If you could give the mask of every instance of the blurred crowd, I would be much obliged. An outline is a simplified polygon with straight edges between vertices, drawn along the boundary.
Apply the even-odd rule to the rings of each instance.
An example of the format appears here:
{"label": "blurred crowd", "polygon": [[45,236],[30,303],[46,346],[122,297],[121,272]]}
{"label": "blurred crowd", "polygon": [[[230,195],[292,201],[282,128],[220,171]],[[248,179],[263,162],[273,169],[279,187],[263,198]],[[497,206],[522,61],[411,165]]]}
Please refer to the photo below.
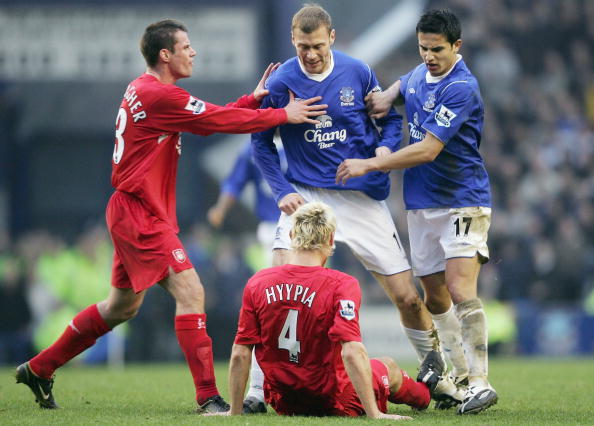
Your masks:
{"label": "blurred crowd", "polygon": [[[492,261],[482,268],[480,290],[485,299],[519,302],[526,300],[542,304],[564,304],[580,306],[588,300],[594,310],[594,2],[589,0],[516,0],[498,1],[452,0],[429,2],[429,7],[449,7],[461,18],[463,26],[463,57],[479,80],[485,104],[486,118],[481,149],[491,178],[493,194],[493,217],[489,240]],[[82,230],[75,242],[68,244],[45,231],[30,232],[13,241],[0,231],[0,363],[14,363],[27,358],[53,340],[76,312],[104,297],[109,289],[111,246],[103,221]],[[251,274],[262,266],[263,253],[252,232],[241,235],[214,231],[201,222],[189,228],[182,240],[205,285],[209,322],[214,333],[215,356],[227,356],[234,331],[228,324],[235,324],[244,284]],[[173,300],[156,285],[148,293],[139,315],[129,323],[127,359],[136,361],[182,359],[172,330],[175,307]],[[386,87],[420,61],[415,42],[413,37],[393,55],[376,67],[378,77]],[[361,278],[366,302],[389,303],[382,291],[344,248],[338,247],[332,266]],[[393,195],[390,200],[402,237],[407,239],[398,173],[393,173]]]}
{"label": "blurred crowd", "polygon": [[[76,313],[107,296],[111,273],[112,245],[103,222],[94,222],[83,229],[74,243],[68,244],[59,237],[44,231],[32,231],[11,244],[5,233],[0,236],[0,364],[18,363],[51,344],[62,332],[65,326]],[[254,272],[262,266],[257,263],[265,256],[255,237],[250,232],[241,237],[213,233],[205,224],[198,223],[181,236],[189,257],[196,267],[205,286],[208,316],[212,329],[215,356],[227,357],[233,340],[242,294],[243,286]],[[125,326],[124,333],[128,340],[125,356],[128,361],[159,361],[182,360],[183,354],[179,349],[173,329],[175,302],[159,285],[149,289],[139,314]],[[85,361],[105,360],[107,356],[105,345],[99,345],[83,355]]]}

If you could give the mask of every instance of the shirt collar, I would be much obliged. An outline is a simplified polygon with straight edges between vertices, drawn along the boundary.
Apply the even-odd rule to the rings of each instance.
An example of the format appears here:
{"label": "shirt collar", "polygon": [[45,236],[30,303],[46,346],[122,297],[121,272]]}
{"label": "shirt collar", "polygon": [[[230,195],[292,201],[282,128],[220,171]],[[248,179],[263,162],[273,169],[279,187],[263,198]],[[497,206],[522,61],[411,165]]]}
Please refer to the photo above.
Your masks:
{"label": "shirt collar", "polygon": [[449,75],[456,65],[462,58],[462,55],[458,54],[457,53],[457,58],[455,62],[452,66],[447,72],[442,75],[438,76],[435,77],[431,75],[429,71],[427,71],[426,76],[426,82],[429,83],[437,83],[439,82]]}
{"label": "shirt collar", "polygon": [[299,57],[297,57],[300,68],[305,75],[309,78],[316,81],[320,82],[330,75],[334,68],[333,53],[334,52],[330,51],[330,65],[326,71],[322,73],[318,74],[313,74],[306,71]]}

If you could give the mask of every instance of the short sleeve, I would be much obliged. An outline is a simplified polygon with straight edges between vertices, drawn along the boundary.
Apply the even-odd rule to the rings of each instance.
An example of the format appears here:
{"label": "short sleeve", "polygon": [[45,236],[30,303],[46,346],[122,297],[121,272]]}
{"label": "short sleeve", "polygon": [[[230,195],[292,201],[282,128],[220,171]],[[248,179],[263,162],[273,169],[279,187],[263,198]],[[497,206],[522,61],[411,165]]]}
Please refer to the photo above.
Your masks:
{"label": "short sleeve", "polygon": [[347,279],[342,280],[335,290],[333,307],[334,311],[334,316],[333,323],[328,333],[330,339],[337,342],[346,341],[354,341],[361,342],[361,335],[359,323],[359,312],[361,301],[361,291],[358,281],[354,278],[349,276]]}
{"label": "short sleeve", "polygon": [[400,77],[401,84],[400,87],[400,93],[404,100],[406,100],[406,95],[408,82],[414,70],[413,70],[408,73]]}
{"label": "short sleeve", "polygon": [[235,339],[235,344],[252,345],[259,344],[261,341],[259,324],[255,312],[255,308],[253,302],[252,292],[253,286],[250,286],[248,281],[243,293],[242,305],[239,317],[238,328]]}
{"label": "short sleeve", "polygon": [[465,81],[456,81],[449,84],[442,92],[432,113],[428,115],[422,127],[431,133],[444,143],[446,143],[458,132],[460,128],[467,120],[474,108],[477,101],[476,95],[470,84]]}

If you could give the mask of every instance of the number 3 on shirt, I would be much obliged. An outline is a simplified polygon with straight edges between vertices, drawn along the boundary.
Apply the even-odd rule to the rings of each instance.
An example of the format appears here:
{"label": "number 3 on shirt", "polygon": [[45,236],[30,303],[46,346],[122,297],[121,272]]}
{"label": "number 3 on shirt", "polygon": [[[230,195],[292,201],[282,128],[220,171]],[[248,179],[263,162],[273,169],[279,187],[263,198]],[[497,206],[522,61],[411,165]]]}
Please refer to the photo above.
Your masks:
{"label": "number 3 on shirt", "polygon": [[281,331],[278,337],[278,345],[279,349],[285,349],[289,351],[289,361],[295,363],[299,363],[300,341],[297,340],[297,323],[299,310],[289,309],[287,316]]}
{"label": "number 3 on shirt", "polygon": [[127,116],[126,111],[122,108],[120,108],[117,115],[116,124],[115,138],[116,138],[113,155],[113,161],[116,165],[120,162],[123,155],[125,143],[124,144],[123,134],[125,130],[127,122]]}

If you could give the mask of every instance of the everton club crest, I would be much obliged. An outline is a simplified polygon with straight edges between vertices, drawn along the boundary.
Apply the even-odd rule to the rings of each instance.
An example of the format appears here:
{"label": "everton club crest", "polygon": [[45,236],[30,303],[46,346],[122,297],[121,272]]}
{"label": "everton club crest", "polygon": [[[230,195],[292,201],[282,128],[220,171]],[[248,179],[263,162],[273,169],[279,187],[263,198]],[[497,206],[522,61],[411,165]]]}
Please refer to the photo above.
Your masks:
{"label": "everton club crest", "polygon": [[434,93],[429,93],[428,97],[426,101],[423,106],[423,109],[428,112],[432,112],[435,106],[435,101],[436,99]]}
{"label": "everton club crest", "polygon": [[354,106],[354,89],[350,87],[342,87],[340,91],[340,96],[341,106]]}

